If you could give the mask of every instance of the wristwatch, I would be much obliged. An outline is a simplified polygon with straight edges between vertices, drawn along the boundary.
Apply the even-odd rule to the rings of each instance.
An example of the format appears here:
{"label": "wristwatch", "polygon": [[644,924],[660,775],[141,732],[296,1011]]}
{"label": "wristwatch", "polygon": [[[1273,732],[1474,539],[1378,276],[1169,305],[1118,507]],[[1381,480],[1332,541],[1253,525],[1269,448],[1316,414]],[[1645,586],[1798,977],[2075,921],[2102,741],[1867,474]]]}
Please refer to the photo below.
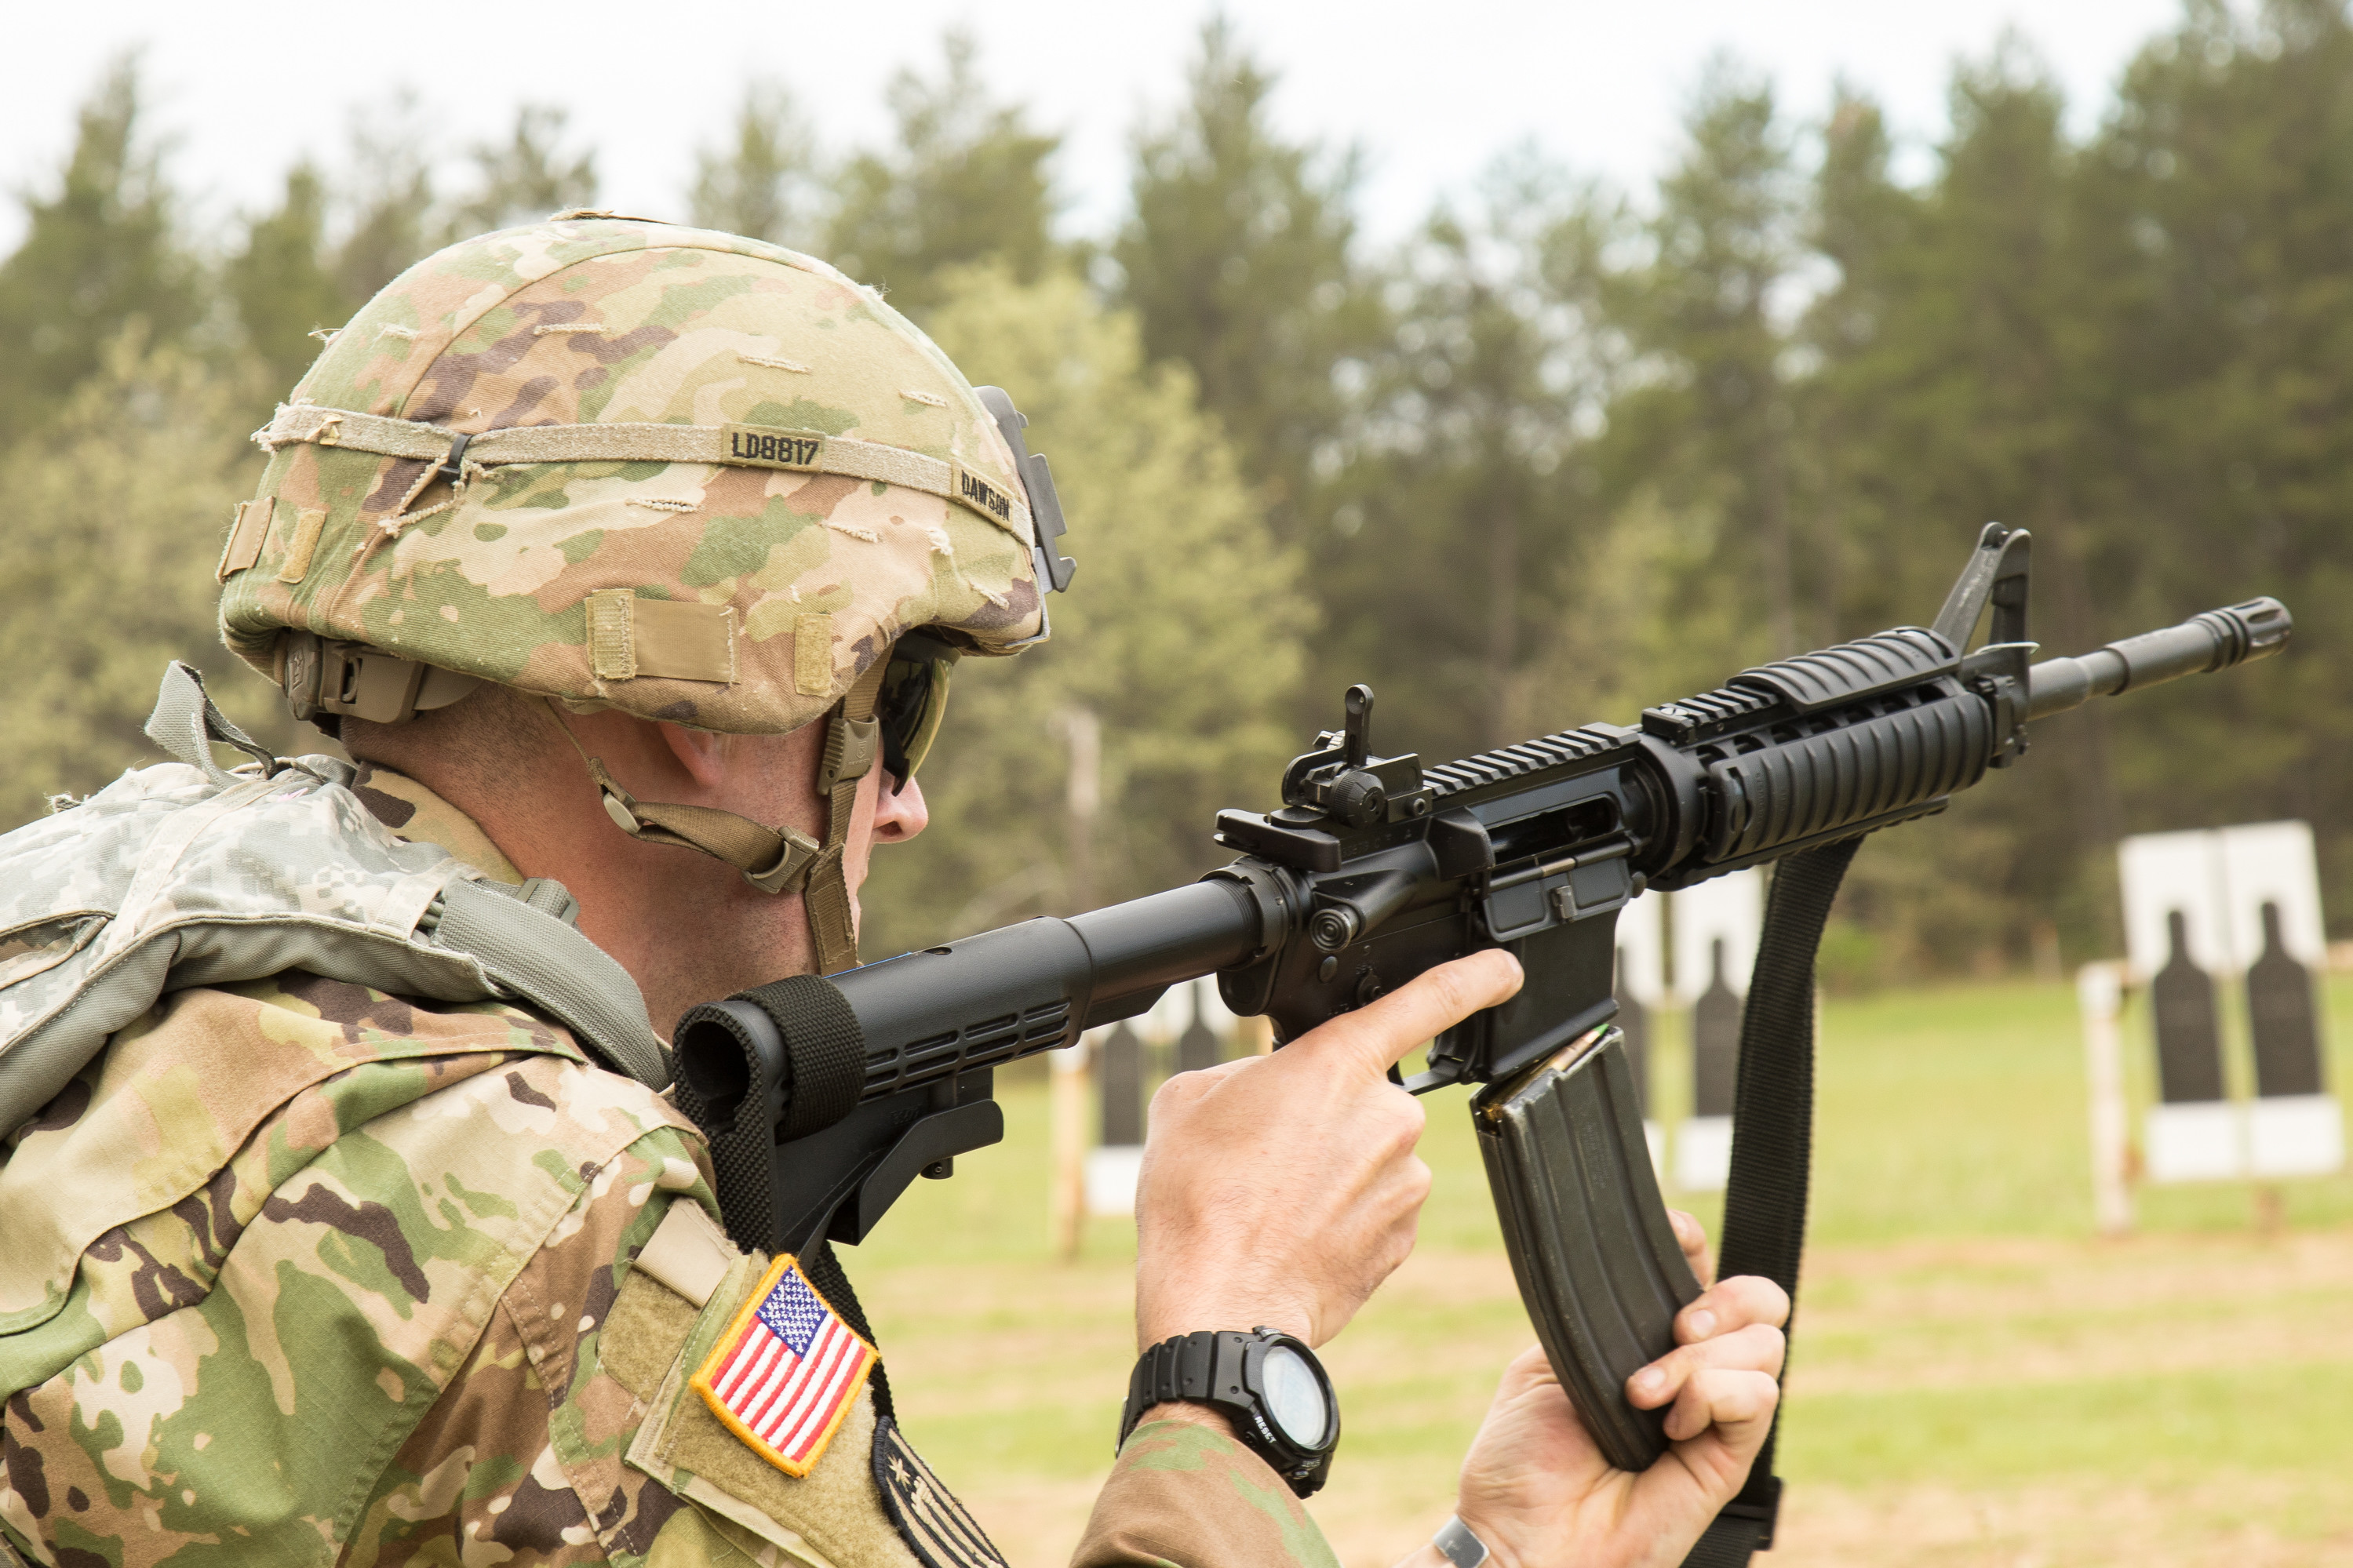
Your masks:
{"label": "wristwatch", "polygon": [[1294,1337],[1261,1326],[1250,1332],[1202,1331],[1171,1338],[1145,1352],[1133,1372],[1118,1438],[1122,1447],[1145,1411],[1160,1403],[1197,1403],[1227,1413],[1241,1443],[1264,1458],[1303,1500],[1324,1485],[1339,1436],[1339,1413],[1330,1380],[1308,1346]]}

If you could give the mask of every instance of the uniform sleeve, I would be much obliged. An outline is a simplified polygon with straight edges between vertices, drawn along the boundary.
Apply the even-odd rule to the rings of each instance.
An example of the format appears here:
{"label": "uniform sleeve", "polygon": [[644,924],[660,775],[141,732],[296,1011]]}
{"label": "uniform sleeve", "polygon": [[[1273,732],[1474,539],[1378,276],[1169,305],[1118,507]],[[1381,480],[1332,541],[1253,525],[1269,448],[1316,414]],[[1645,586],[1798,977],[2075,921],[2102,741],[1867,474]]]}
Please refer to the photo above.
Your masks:
{"label": "uniform sleeve", "polygon": [[[550,1568],[641,1562],[663,1527],[685,1505],[668,1489],[622,1459],[646,1407],[603,1363],[599,1341],[629,1265],[674,1202],[701,1202],[716,1210],[693,1150],[678,1130],[663,1127],[643,1136],[594,1173],[575,1205],[503,1294],[474,1349],[386,1469],[350,1539],[345,1563],[493,1560],[505,1568]],[[713,1538],[714,1554],[738,1555]]]}
{"label": "uniform sleeve", "polygon": [[1270,1467],[1229,1435],[1188,1421],[1161,1420],[1140,1426],[1123,1447],[1072,1560],[1073,1568],[1121,1568],[1130,1564],[1163,1568],[1338,1568],[1335,1557],[1302,1503]]}

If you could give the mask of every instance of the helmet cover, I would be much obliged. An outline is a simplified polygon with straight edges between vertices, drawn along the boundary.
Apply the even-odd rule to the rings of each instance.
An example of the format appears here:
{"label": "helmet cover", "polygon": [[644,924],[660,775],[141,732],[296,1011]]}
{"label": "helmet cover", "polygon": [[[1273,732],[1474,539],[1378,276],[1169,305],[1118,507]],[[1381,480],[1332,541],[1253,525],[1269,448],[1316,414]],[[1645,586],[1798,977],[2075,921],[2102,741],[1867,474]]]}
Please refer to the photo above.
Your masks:
{"label": "helmet cover", "polygon": [[946,355],[874,293],[810,258],[733,235],[592,215],[486,235],[428,256],[386,287],[340,331],[258,441],[272,453],[256,500],[242,507],[222,559],[224,641],[251,665],[280,679],[288,630],[371,647],[421,664],[563,700],[725,732],[786,732],[824,715],[903,632],[920,627],[965,652],[1008,654],[1044,632],[1028,496],[997,423]]}

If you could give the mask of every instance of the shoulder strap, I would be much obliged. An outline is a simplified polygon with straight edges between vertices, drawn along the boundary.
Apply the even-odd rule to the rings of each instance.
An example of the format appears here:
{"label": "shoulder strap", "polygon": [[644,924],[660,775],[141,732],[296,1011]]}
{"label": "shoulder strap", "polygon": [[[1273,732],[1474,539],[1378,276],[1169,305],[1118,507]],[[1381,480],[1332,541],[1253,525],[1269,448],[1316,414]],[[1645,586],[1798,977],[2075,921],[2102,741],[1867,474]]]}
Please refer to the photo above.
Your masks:
{"label": "shoulder strap", "polygon": [[562,884],[537,879],[514,890],[497,883],[469,879],[451,881],[419,926],[430,924],[434,944],[471,956],[501,991],[528,1002],[572,1029],[583,1047],[602,1063],[649,1087],[664,1090],[670,1083],[669,1058],[652,1031],[638,986],[618,963],[563,917],[576,905]]}
{"label": "shoulder strap", "polygon": [[[559,883],[539,881],[516,889],[478,879],[437,847],[399,845],[343,789],[344,778],[327,759],[279,760],[219,714],[193,668],[175,662],[167,668],[147,733],[206,782],[179,770],[159,795],[133,773],[13,844],[14,930],[51,939],[10,972],[0,1037],[0,1132],[14,1127],[60,1091],[119,1029],[174,987],[228,984],[298,969],[391,993],[465,1003],[500,994],[521,999],[567,1029],[594,1059],[658,1091],[670,1085],[669,1060],[629,973],[569,921],[577,906]],[[243,750],[261,767],[224,770],[211,754],[215,742]]]}
{"label": "shoulder strap", "polygon": [[[667,1055],[651,1028],[639,991],[624,968],[569,922],[577,906],[561,884],[537,879],[512,892],[501,885],[468,879],[452,880],[419,925],[431,930],[436,945],[472,956],[501,990],[533,1004],[571,1028],[586,1049],[607,1065],[653,1089],[667,1089],[670,1079]],[[226,786],[246,782],[218,766],[209,750],[213,742],[234,746],[273,772],[277,764],[272,753],[225,717],[205,689],[201,673],[176,659],[168,665],[145,732],[170,754],[204,771],[216,784]]]}
{"label": "shoulder strap", "polygon": [[[1734,1132],[1717,1275],[1756,1274],[1775,1279],[1789,1295],[1794,1314],[1807,1215],[1814,1079],[1814,959],[1830,910],[1861,837],[1808,850],[1780,861],[1774,876],[1743,1020],[1735,1092]],[[1684,1560],[1683,1568],[1744,1568],[1753,1552],[1771,1547],[1783,1482],[1773,1472],[1778,1414],[1741,1491],[1719,1513]]]}

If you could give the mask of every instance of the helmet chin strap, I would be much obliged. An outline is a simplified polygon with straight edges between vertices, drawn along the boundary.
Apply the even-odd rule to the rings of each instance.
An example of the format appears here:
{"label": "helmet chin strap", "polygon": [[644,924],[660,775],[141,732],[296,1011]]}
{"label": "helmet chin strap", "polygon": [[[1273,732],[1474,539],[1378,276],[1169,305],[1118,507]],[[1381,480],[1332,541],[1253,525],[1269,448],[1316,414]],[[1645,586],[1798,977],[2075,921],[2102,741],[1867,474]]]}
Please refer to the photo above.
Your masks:
{"label": "helmet chin strap", "polygon": [[615,826],[641,841],[693,849],[734,867],[750,885],[770,894],[802,892],[821,974],[850,968],[858,963],[856,926],[845,869],[847,840],[860,784],[881,757],[880,724],[873,715],[887,661],[879,658],[830,711],[815,793],[828,800],[827,836],[822,843],[787,825],[772,827],[723,809],[680,804],[639,801],[613,779],[600,759],[589,755],[551,699],[548,705],[559,729],[580,754]]}

